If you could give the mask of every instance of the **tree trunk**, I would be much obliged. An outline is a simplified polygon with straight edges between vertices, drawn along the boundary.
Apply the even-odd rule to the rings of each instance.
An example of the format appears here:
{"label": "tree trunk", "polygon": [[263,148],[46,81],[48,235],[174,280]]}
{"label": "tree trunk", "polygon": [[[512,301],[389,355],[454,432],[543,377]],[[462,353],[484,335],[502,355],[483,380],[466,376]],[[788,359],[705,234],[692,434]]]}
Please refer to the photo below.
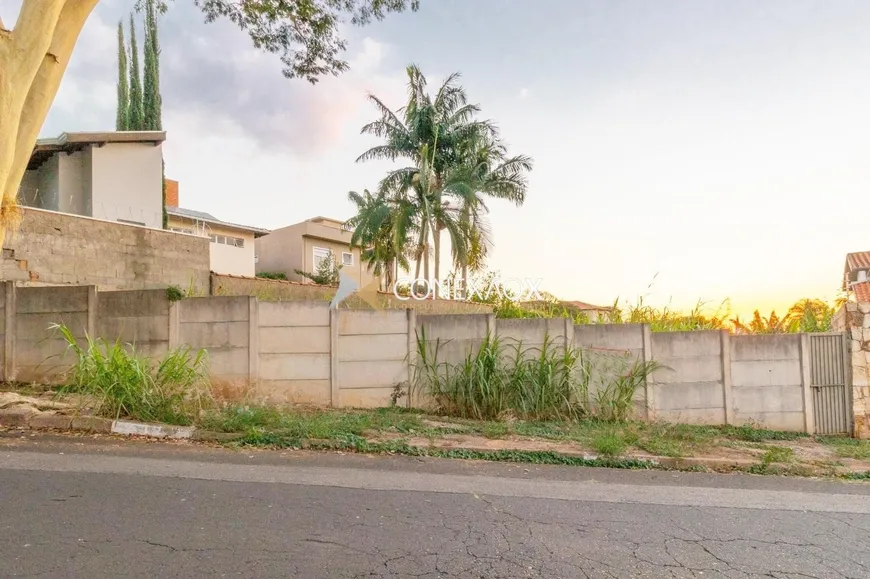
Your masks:
{"label": "tree trunk", "polygon": [[468,300],[468,266],[467,261],[462,265],[462,279],[463,299]]}
{"label": "tree trunk", "polygon": [[[441,248],[440,243],[441,231],[440,227],[436,226],[436,230],[433,232],[434,240],[434,279],[440,281],[440,250]],[[433,292],[433,299],[437,299],[437,292]]]}
{"label": "tree trunk", "polygon": [[419,279],[422,262],[422,257],[425,250],[425,246],[427,235],[427,228],[425,222],[421,228],[421,229],[415,256],[416,265],[415,266],[415,275],[414,280]]}
{"label": "tree trunk", "polygon": [[0,26],[0,192],[0,240],[5,240],[6,230],[18,224],[18,191],[37,138],[57,91],[83,26],[98,0],[24,0],[14,29],[10,31]]}

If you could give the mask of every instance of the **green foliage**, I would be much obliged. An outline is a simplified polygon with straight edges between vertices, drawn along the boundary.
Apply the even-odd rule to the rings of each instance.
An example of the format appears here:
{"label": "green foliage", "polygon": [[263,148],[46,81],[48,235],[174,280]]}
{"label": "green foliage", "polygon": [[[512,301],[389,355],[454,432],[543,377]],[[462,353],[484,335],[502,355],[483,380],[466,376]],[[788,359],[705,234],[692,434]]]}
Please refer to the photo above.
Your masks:
{"label": "green foliage", "polygon": [[[603,324],[648,324],[653,332],[709,330],[728,330],[736,334],[770,334],[808,332],[830,332],[833,317],[837,308],[818,299],[802,299],[791,306],[784,317],[780,317],[773,311],[769,317],[762,317],[757,310],[751,321],[745,323],[738,317],[729,319],[728,300],[724,300],[717,308],[711,311],[701,300],[688,312],[674,310],[666,306],[659,308],[647,304],[641,296],[634,304],[622,304],[618,299],[595,320],[591,320],[587,312],[579,310],[568,302],[561,302],[556,299],[547,299],[537,302],[518,302],[515,296],[501,296],[493,291],[489,296],[472,296],[471,301],[490,304],[497,318],[510,319],[537,318],[569,318],[576,324],[598,323]],[[484,278],[487,282],[498,277],[498,272],[488,272]]]}
{"label": "green foliage", "polygon": [[116,130],[121,131],[127,130],[129,123],[129,93],[126,46],[124,38],[123,27],[123,23],[119,20],[118,27],[118,70],[117,93]]}
{"label": "green foliage", "polygon": [[256,277],[264,279],[281,280],[286,280],[288,279],[285,273],[279,272],[261,272],[256,274]]}
{"label": "green foliage", "polygon": [[621,432],[614,430],[608,430],[603,432],[592,441],[593,448],[597,454],[609,457],[616,457],[621,455],[628,449],[628,444]]}
{"label": "green foliage", "polygon": [[449,238],[454,264],[466,274],[482,267],[490,243],[485,198],[505,199],[519,206],[524,202],[528,186],[526,174],[532,169],[532,160],[525,155],[509,156],[494,123],[476,118],[481,107],[469,103],[465,90],[458,82],[459,73],[451,74],[433,95],[427,92],[427,81],[417,66],[407,66],[408,84],[408,102],[401,110],[393,111],[374,95],[369,97],[380,117],[362,128],[362,132],[382,139],[382,143],[363,153],[356,161],[383,160],[406,160],[410,165],[391,171],[379,184],[377,194],[350,195],[358,207],[358,215],[348,223],[358,241],[371,249],[370,266],[381,265],[383,269],[411,254],[416,263],[418,278],[422,261],[425,279],[432,279],[429,270],[430,254],[434,259],[434,279],[440,279],[441,247],[442,232]]}
{"label": "green foliage", "polygon": [[295,273],[309,279],[316,284],[320,285],[337,286],[340,280],[340,271],[342,267],[334,257],[333,253],[330,249],[328,256],[320,261],[315,272],[313,273],[295,269]]}
{"label": "green foliage", "polygon": [[[280,54],[285,67],[282,73],[289,78],[304,78],[314,84],[323,76],[340,74],[348,69],[348,63],[340,58],[347,47],[346,41],[339,36],[339,28],[347,19],[354,26],[363,26],[375,21],[382,21],[388,14],[419,10],[419,0],[296,0],[292,1],[260,0],[210,0],[196,2],[203,11],[207,22],[226,17],[249,35],[255,46],[273,54]],[[159,0],[158,9],[163,9],[167,0]]]}
{"label": "green foliage", "polygon": [[162,98],[160,92],[159,69],[159,45],[157,23],[157,10],[155,0],[145,0],[145,25],[144,58],[143,101],[143,115],[142,130],[162,131]]}
{"label": "green foliage", "polygon": [[130,45],[129,49],[130,65],[129,76],[130,74],[129,93],[130,100],[129,107],[129,123],[126,130],[141,130],[144,121],[143,100],[143,94],[139,64],[138,48],[136,39],[134,19],[132,13],[130,16]]}
{"label": "green foliage", "polygon": [[76,357],[67,382],[57,393],[61,396],[73,393],[83,395],[94,403],[96,414],[114,419],[123,418],[179,424],[190,424],[199,417],[201,411],[213,404],[209,393],[204,350],[194,354],[187,348],[172,350],[158,362],[137,355],[132,345],[87,338],[86,347],[82,348],[67,326],[55,325],[51,327],[59,331]]}
{"label": "green foliage", "polygon": [[794,458],[794,450],[787,447],[775,446],[768,448],[762,457],[762,463],[765,465],[769,465],[773,463],[786,463],[791,462]]}
{"label": "green foliage", "polygon": [[176,285],[171,286],[167,287],[166,292],[167,299],[171,302],[180,301],[185,297],[185,291]]}
{"label": "green foliage", "polygon": [[862,460],[870,459],[870,441],[849,438],[833,437],[817,437],[820,442],[833,446],[837,455],[843,458]]}
{"label": "green foliage", "polygon": [[547,338],[541,348],[523,348],[521,342],[509,346],[496,337],[487,335],[477,348],[468,352],[458,365],[439,360],[442,343],[439,338],[433,345],[426,339],[425,328],[417,335],[417,359],[414,365],[414,388],[432,397],[445,414],[467,418],[492,420],[511,416],[522,419],[543,420],[578,420],[585,416],[597,415],[608,420],[625,420],[631,413],[634,391],[659,365],[655,362],[631,362],[621,357],[609,357],[611,364],[602,363],[602,355],[578,349],[556,346]]}

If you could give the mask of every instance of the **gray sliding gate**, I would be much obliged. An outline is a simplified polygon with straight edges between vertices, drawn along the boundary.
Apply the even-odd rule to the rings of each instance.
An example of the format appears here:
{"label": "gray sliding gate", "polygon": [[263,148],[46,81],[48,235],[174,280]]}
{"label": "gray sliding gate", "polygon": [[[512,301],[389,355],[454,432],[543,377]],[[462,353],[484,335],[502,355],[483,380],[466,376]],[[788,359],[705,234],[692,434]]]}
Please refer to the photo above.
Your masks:
{"label": "gray sliding gate", "polygon": [[811,390],[812,390],[815,430],[816,434],[850,434],[851,422],[849,376],[847,361],[849,357],[848,344],[844,333],[825,333],[823,334],[809,334],[810,348]]}

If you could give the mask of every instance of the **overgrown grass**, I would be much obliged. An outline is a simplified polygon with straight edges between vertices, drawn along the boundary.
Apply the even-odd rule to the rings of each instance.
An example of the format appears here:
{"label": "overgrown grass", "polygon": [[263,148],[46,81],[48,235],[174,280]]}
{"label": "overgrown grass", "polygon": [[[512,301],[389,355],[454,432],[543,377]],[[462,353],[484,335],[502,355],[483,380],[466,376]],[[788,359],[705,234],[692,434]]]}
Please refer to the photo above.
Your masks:
{"label": "overgrown grass", "polygon": [[819,441],[833,447],[839,457],[862,460],[870,459],[870,441],[838,437],[818,437]]}
{"label": "overgrown grass", "polygon": [[369,411],[283,411],[279,408],[268,406],[233,406],[206,413],[200,423],[201,428],[220,432],[261,433],[269,433],[289,439],[300,440],[316,439],[323,440],[336,439],[352,435],[361,436],[367,432],[396,432],[409,434],[425,433],[426,429],[419,415],[399,409],[380,409]]}
{"label": "overgrown grass", "polygon": [[187,347],[170,351],[159,361],[137,355],[132,345],[87,338],[85,347],[81,347],[71,331],[65,325],[54,325],[53,329],[59,331],[75,356],[75,361],[65,383],[57,390],[57,395],[81,394],[94,404],[94,411],[97,415],[113,418],[128,418],[185,425],[194,422],[202,410],[212,405],[207,382],[205,351],[194,353]]}
{"label": "overgrown grass", "polygon": [[417,356],[414,366],[413,389],[419,394],[432,398],[444,414],[464,418],[490,420],[510,417],[531,420],[577,421],[585,417],[595,416],[606,420],[623,421],[631,415],[635,392],[660,365],[654,361],[630,361],[624,356],[607,355],[570,347],[557,346],[546,336],[541,348],[523,347],[522,343],[507,343],[497,336],[487,335],[476,349],[470,349],[458,364],[442,360],[442,348],[447,344],[439,339],[430,344],[424,327],[417,335]]}
{"label": "overgrown grass", "polygon": [[773,463],[786,463],[791,462],[794,458],[795,454],[793,448],[774,446],[767,449],[761,460],[764,465],[769,465]]}

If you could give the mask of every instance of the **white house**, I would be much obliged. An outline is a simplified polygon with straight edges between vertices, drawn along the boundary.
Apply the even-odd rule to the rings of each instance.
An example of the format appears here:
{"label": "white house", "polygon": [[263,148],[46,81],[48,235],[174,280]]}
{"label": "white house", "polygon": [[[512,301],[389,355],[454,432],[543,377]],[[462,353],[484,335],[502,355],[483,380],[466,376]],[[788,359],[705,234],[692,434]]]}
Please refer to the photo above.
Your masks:
{"label": "white house", "polygon": [[[163,131],[65,132],[55,139],[38,139],[19,190],[19,200],[22,205],[47,210],[155,229],[163,229],[163,145],[166,135]],[[166,201],[168,222],[167,229],[180,234],[199,235],[210,238],[210,268],[215,273],[253,277],[255,273],[255,238],[269,232],[262,229],[224,222],[207,213],[178,208],[178,182],[167,179]]]}
{"label": "white house", "polygon": [[178,182],[167,180],[167,200],[168,230],[180,233],[210,237],[210,267],[213,272],[223,274],[250,277],[254,277],[256,273],[256,250],[255,239],[268,234],[268,230],[222,221],[208,213],[178,207]]}
{"label": "white house", "polygon": [[130,131],[126,132],[91,132],[65,133],[56,138],[38,140],[29,163],[19,191],[19,198],[22,205],[43,209],[162,229],[162,199],[163,159],[162,144],[165,139],[165,131]]}

